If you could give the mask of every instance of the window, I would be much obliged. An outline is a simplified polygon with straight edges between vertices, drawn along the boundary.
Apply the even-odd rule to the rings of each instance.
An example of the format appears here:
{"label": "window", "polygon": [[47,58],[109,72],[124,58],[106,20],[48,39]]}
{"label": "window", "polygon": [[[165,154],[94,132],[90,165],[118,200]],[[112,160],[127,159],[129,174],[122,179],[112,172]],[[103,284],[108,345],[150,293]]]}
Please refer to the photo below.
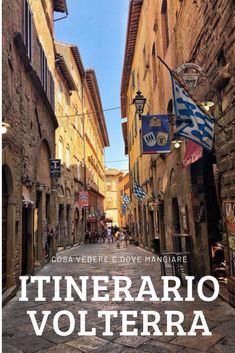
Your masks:
{"label": "window", "polygon": [[137,74],[137,90],[140,90],[140,84],[139,71]]}
{"label": "window", "polygon": [[112,187],[111,183],[107,183],[106,186],[107,191],[112,191]]}
{"label": "window", "polygon": [[70,148],[68,144],[67,143],[66,150],[66,165],[68,169],[70,166]]}
{"label": "window", "polygon": [[134,135],[136,138],[138,128],[137,123],[138,125],[137,121],[138,123],[139,117],[138,113],[136,113],[134,119]]}
{"label": "window", "polygon": [[44,89],[47,94],[48,92],[48,84],[47,86],[48,80],[48,72],[47,59],[43,50],[42,45],[40,48],[40,55],[41,73],[41,81]]}
{"label": "window", "polygon": [[78,159],[77,161],[77,179],[81,181],[82,179],[82,164]]}
{"label": "window", "polygon": [[143,52],[143,71],[145,74],[146,66],[147,59],[146,56],[146,49],[144,45]]}
{"label": "window", "polygon": [[153,85],[155,88],[157,81],[157,77],[156,62],[156,54],[155,43],[153,43],[152,52],[152,67],[153,81]]}
{"label": "window", "polygon": [[113,207],[113,200],[110,198],[108,198],[107,201],[107,207],[108,209],[112,209]]}
{"label": "window", "polygon": [[132,71],[132,89],[135,89],[135,73],[136,72]]}
{"label": "window", "polygon": [[165,56],[169,43],[169,39],[168,22],[167,5],[167,0],[163,0],[162,4],[161,13],[161,19],[162,35],[163,53],[164,57]]}
{"label": "window", "polygon": [[58,158],[62,160],[60,161],[63,161],[63,141],[62,137],[59,137],[58,150]]}
{"label": "window", "polygon": [[226,66],[226,59],[224,54],[224,50],[222,49],[219,53],[217,57],[217,62],[218,66],[222,67]]}
{"label": "window", "polygon": [[[40,78],[42,85],[49,100],[53,109],[54,109],[54,81],[51,73],[48,68],[47,59],[44,51],[40,43]],[[59,89],[58,100],[60,99],[61,101],[61,86],[59,82]]]}
{"label": "window", "polygon": [[32,61],[32,13],[27,0],[24,0],[24,14],[23,19],[24,17],[23,30],[23,36],[24,42],[27,52],[30,61]]}

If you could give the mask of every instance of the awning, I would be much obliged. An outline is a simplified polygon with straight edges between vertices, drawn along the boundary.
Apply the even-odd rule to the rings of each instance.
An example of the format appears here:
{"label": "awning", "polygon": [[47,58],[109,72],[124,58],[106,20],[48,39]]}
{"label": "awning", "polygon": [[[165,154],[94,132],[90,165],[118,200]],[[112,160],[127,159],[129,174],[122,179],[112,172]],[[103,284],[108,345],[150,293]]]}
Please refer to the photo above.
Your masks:
{"label": "awning", "polygon": [[97,218],[95,217],[88,217],[87,222],[90,223],[96,223],[97,222]]}
{"label": "awning", "polygon": [[108,223],[112,223],[113,221],[113,220],[109,218],[105,218],[107,219],[104,219],[104,222]]}
{"label": "awning", "polygon": [[187,142],[185,154],[183,162],[183,167],[185,167],[191,164],[192,164],[201,158],[202,158],[203,154],[203,148],[199,145],[190,140],[187,141]]}

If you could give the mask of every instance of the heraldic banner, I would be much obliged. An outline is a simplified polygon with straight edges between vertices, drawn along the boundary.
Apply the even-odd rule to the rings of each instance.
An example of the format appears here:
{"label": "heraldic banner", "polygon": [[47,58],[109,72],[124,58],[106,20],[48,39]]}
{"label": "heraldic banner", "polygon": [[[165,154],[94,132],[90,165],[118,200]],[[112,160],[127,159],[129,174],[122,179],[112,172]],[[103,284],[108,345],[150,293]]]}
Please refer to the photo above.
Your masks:
{"label": "heraldic banner", "polygon": [[141,116],[142,124],[142,154],[168,153],[171,151],[170,148],[171,144],[169,134],[169,121],[167,115],[145,115]]}
{"label": "heraldic banner", "polygon": [[83,192],[79,192],[78,203],[80,208],[81,207],[85,207],[89,206],[89,195],[87,191],[81,191]]}

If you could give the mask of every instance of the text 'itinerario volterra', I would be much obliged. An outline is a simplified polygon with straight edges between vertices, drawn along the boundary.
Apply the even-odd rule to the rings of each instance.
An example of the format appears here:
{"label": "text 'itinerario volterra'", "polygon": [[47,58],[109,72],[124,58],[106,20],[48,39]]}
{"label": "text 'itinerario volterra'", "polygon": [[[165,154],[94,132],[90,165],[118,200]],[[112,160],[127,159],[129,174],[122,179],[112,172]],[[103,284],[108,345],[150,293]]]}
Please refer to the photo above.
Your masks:
{"label": "text 'itinerario volterra'", "polygon": [[[174,276],[161,276],[161,282],[155,287],[150,276],[141,276],[139,286],[136,291],[133,291],[132,282],[131,278],[124,276],[79,276],[76,280],[71,276],[21,276],[21,293],[19,301],[28,301],[27,290],[27,282],[35,284],[37,295],[33,298],[35,302],[44,302],[48,301],[57,302],[73,302],[78,303],[76,315],[68,310],[61,310],[54,314],[49,310],[28,310],[27,313],[31,320],[36,335],[42,335],[44,331],[48,318],[53,318],[53,327],[56,334],[60,336],[68,336],[76,330],[79,336],[95,336],[97,332],[95,327],[87,329],[88,310],[79,310],[83,303],[88,302],[99,302],[120,303],[120,309],[122,301],[129,302],[142,302],[147,301],[159,303],[180,302],[194,302],[193,289],[195,276],[185,276],[186,288],[184,296],[180,294],[181,280]],[[155,336],[186,336],[194,336],[199,333],[205,336],[211,336],[212,334],[209,329],[204,313],[200,310],[194,310],[192,313],[192,321],[190,329],[186,332],[184,328],[184,315],[181,311],[175,310],[156,311],[144,310],[97,310],[97,318],[104,318],[104,329],[102,333],[103,336],[113,336],[112,323],[117,318],[121,318],[121,327],[120,336],[148,336],[151,334]],[[219,294],[219,283],[213,276],[203,276],[197,284],[197,294],[200,299],[205,302],[210,302],[215,300]],[[68,325],[65,330],[60,330],[60,321],[62,316],[67,317]],[[52,294],[50,298],[46,298],[44,294],[46,286],[50,286]],[[213,289],[209,294],[205,289],[206,282],[211,282]],[[142,323],[142,329],[135,328],[136,323],[141,317]],[[161,331],[162,324],[163,319],[166,324],[166,330]],[[39,323],[37,317],[39,313],[43,319]]]}

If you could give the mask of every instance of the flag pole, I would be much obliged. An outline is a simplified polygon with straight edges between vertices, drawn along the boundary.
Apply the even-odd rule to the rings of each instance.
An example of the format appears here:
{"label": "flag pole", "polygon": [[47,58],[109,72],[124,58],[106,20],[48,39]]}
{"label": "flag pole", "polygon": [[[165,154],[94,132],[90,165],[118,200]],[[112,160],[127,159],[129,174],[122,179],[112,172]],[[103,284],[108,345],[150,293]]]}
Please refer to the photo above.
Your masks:
{"label": "flag pole", "polygon": [[157,55],[158,58],[161,62],[168,70],[173,76],[173,71],[171,69],[161,57]]}
{"label": "flag pole", "polygon": [[[208,112],[201,104],[198,100],[193,97],[188,90],[188,88],[185,84],[181,82],[181,79],[179,83],[180,83],[184,88],[192,100],[195,101],[195,102],[206,115],[213,120],[214,124],[216,124],[221,130],[227,134],[226,127],[223,126],[217,122],[216,118],[209,113]],[[178,81],[179,81],[178,74],[176,77],[175,73],[167,64],[161,57],[157,55],[157,56],[160,61],[167,69],[174,78]]]}

